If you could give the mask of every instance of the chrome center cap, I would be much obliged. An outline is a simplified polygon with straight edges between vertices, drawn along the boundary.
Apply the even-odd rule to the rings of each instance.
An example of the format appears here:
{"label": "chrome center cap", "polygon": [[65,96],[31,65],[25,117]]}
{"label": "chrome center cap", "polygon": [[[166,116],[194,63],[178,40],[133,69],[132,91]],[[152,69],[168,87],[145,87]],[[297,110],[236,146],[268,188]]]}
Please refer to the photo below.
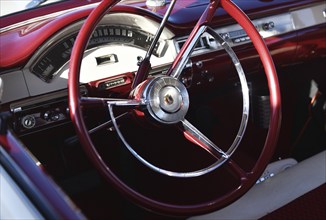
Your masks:
{"label": "chrome center cap", "polygon": [[153,79],[149,82],[144,90],[143,96],[147,101],[148,105],[147,106],[148,111],[153,118],[162,123],[171,124],[176,123],[184,119],[189,107],[189,98],[188,93],[185,87],[181,82],[174,78],[166,76],[162,76]]}
{"label": "chrome center cap", "polygon": [[160,107],[165,111],[168,113],[173,113],[179,110],[180,109],[183,102],[182,97],[179,90],[176,88],[172,86],[167,86],[163,88],[162,88],[159,93]]}

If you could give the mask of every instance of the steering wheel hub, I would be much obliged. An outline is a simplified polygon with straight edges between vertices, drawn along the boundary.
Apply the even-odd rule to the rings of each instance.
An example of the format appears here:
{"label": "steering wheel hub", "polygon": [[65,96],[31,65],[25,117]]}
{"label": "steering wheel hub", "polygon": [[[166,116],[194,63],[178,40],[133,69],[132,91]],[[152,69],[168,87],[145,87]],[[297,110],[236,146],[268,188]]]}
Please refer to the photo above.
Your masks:
{"label": "steering wheel hub", "polygon": [[144,90],[143,96],[148,104],[147,109],[152,117],[156,120],[162,123],[169,124],[176,123],[184,119],[189,107],[189,98],[188,93],[185,87],[181,82],[174,78],[166,76],[152,79],[152,81],[148,83]]}
{"label": "steering wheel hub", "polygon": [[160,106],[162,110],[168,113],[172,113],[176,112],[181,108],[182,104],[182,97],[179,90],[176,88],[171,86],[167,86],[163,88],[162,88],[160,92],[159,93]]}

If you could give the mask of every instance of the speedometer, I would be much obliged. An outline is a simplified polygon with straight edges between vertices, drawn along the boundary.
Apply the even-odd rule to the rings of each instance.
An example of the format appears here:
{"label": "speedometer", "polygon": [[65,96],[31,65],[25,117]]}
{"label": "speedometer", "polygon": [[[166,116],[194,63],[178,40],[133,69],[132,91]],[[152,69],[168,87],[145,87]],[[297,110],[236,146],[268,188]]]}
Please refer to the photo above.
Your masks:
{"label": "speedometer", "polygon": [[[120,44],[127,45],[140,48],[147,50],[150,46],[153,39],[153,35],[140,30],[140,29],[132,27],[112,26],[100,26],[95,29],[91,38],[88,45],[87,49],[93,48],[108,44]],[[44,53],[40,57],[31,67],[31,72],[36,75],[44,81],[49,83],[53,80],[60,71],[60,70],[69,60],[72,48],[76,39],[77,33],[74,33],[60,41],[52,46]],[[155,56],[160,57],[164,55],[165,48],[166,44],[164,41],[159,41],[156,46],[153,53]]]}

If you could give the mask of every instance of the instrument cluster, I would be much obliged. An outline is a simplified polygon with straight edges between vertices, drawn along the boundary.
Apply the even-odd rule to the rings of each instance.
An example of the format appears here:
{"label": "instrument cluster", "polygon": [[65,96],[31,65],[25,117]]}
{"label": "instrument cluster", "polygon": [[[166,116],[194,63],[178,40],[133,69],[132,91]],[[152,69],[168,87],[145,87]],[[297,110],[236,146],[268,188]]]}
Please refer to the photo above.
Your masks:
{"label": "instrument cluster", "polygon": [[[104,25],[96,28],[92,35],[88,45],[87,50],[101,46],[109,44],[119,44],[126,45],[143,49],[143,50],[147,50],[151,44],[154,36],[152,34],[148,33],[136,28],[124,26],[108,26]],[[77,32],[60,41],[47,50],[30,68],[31,72],[36,75],[44,81],[49,83],[57,76],[61,69],[69,60],[72,49],[77,36]],[[163,56],[166,48],[166,41],[159,41],[156,45],[153,54],[158,57]],[[97,60],[98,65],[108,62],[118,62],[117,58],[111,57],[102,57]]]}

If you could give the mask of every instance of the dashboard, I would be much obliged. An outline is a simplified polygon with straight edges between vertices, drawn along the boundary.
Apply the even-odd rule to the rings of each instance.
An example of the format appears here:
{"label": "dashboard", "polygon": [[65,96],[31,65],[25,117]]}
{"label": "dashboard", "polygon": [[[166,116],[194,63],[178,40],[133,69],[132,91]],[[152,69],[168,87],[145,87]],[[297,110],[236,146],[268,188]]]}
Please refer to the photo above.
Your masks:
{"label": "dashboard", "polygon": [[[66,90],[69,67],[69,60],[71,51],[78,32],[83,22],[79,21],[68,26],[56,33],[42,45],[37,50],[21,70],[13,70],[1,75],[4,85],[4,92],[1,100],[2,104],[10,103],[10,110],[15,116],[15,127],[18,133],[26,133],[68,120],[67,94]],[[139,15],[124,13],[114,13],[104,17],[90,39],[82,61],[80,79],[81,85],[91,85],[95,90],[103,91],[122,86],[130,86],[138,67],[138,62],[142,60],[153,39],[159,24],[155,21]],[[261,35],[265,38],[267,43],[277,41],[278,37],[311,27],[320,25],[325,23],[325,3],[321,3],[302,8],[297,8],[284,13],[261,17],[253,20],[254,25]],[[203,58],[206,54],[222,50],[221,46],[211,35],[204,33],[195,47],[187,69],[181,77],[181,81],[188,87],[202,85],[201,81],[213,82],[216,74],[211,67],[211,60],[207,61]],[[151,74],[164,74],[167,70],[180,50],[188,36],[180,36],[165,28],[156,46],[151,60],[152,66]],[[229,45],[235,49],[239,46],[250,45],[252,41],[238,24],[215,27],[214,31],[220,35]],[[193,77],[197,72],[210,73],[210,77],[205,76]],[[291,48],[294,55],[297,48],[296,43]],[[83,94],[87,94],[87,89],[83,88]],[[27,101],[16,101],[30,97]],[[272,53],[281,53],[284,51],[272,51]]]}

